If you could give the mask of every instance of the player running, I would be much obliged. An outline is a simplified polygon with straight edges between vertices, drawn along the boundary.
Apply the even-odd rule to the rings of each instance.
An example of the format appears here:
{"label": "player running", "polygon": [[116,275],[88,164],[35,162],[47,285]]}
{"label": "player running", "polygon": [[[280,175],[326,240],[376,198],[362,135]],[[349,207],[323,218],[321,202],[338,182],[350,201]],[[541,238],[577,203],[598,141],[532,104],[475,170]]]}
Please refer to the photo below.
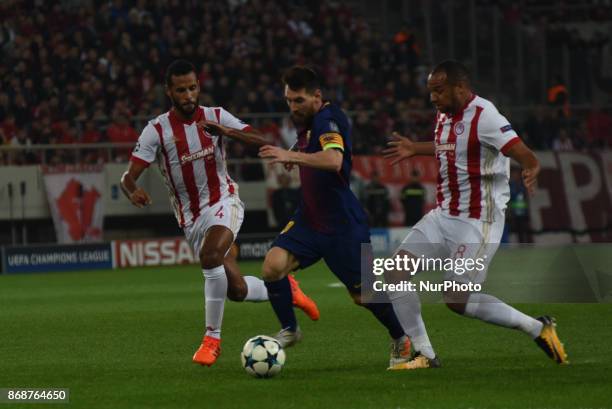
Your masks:
{"label": "player running", "polygon": [[323,101],[319,76],[308,67],[294,66],[284,74],[285,96],[294,122],[298,128],[297,151],[290,151],[269,145],[260,148],[260,157],[288,166],[299,165],[301,184],[300,203],[295,214],[273,243],[265,258],[262,272],[272,306],[281,324],[281,331],[275,336],[284,347],[291,346],[300,340],[302,336],[292,305],[291,287],[287,275],[293,270],[306,268],[322,258],[331,270],[347,288],[355,303],[369,309],[388,330],[393,340],[391,364],[409,357],[410,345],[390,303],[366,303],[361,300],[360,256],[362,243],[371,243],[366,214],[349,187],[349,177],[352,165],[350,127],[347,117],[337,106]]}
{"label": "player running", "polygon": [[[523,183],[531,195],[534,191],[540,167],[535,155],[521,140],[506,119],[491,102],[474,94],[471,89],[469,73],[463,65],[455,61],[445,61],[434,68],[427,81],[431,101],[437,109],[434,142],[414,142],[395,133],[394,139],[384,153],[394,164],[416,155],[430,155],[436,157],[439,169],[437,188],[437,207],[424,216],[407,236],[398,250],[398,254],[418,257],[484,260],[484,270],[473,269],[464,274],[447,273],[445,279],[461,283],[484,283],[488,266],[499,245],[504,226],[504,212],[509,196],[509,157],[517,161],[522,168]],[[444,292],[444,300],[449,308],[459,314],[509,328],[519,329],[534,339],[547,355],[558,363],[567,363],[567,355],[556,333],[554,319],[547,316],[532,318],[490,295],[478,292]],[[439,362],[429,340],[421,314],[420,301],[417,292],[398,291],[388,293],[398,317],[412,341],[415,353],[413,360],[393,365],[388,369],[396,370],[437,367]]]}
{"label": "player running", "polygon": [[[230,177],[227,171],[223,138],[228,137],[246,143],[262,145],[267,143],[260,133],[220,107],[205,107],[198,104],[200,88],[196,75],[195,67],[188,61],[178,60],[171,63],[166,72],[166,93],[173,105],[171,110],[150,121],[144,129],[132,154],[128,168],[121,178],[121,188],[133,205],[141,208],[151,203],[150,197],[136,182],[140,175],[153,161],[157,161],[159,169],[166,183],[171,203],[177,220],[193,250],[199,257],[205,281],[205,319],[206,331],[201,345],[193,357],[193,362],[209,366],[215,362],[221,351],[221,327],[226,296],[233,301],[264,301],[269,298],[263,280],[253,276],[241,276],[235,258],[230,249],[238,233],[244,217],[244,206],[238,195],[238,186]],[[290,283],[296,305],[306,311],[312,319],[318,319],[318,311],[315,304],[301,292],[296,282],[290,277]]]}

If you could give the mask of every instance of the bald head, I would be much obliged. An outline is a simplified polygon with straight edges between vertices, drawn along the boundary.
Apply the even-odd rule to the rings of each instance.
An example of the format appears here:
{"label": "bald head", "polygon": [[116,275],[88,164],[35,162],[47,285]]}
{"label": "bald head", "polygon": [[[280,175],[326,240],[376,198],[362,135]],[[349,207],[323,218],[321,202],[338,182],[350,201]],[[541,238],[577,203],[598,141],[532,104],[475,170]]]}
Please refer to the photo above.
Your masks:
{"label": "bald head", "polygon": [[469,72],[464,65],[456,61],[449,60],[438,64],[431,72],[428,77],[427,86],[430,93],[430,100],[439,111],[446,114],[454,114],[461,110],[472,95]]}

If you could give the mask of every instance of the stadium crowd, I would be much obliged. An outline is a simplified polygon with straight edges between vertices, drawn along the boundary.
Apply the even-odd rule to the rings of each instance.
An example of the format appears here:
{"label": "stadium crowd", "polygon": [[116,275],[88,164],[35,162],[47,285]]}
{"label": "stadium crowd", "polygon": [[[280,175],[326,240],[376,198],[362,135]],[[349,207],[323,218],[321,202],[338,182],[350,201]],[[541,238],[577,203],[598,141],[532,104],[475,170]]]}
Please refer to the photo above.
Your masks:
{"label": "stadium crowd", "polygon": [[[326,96],[352,113],[355,154],[377,154],[393,129],[421,140],[429,136],[433,115],[424,86],[428,68],[422,64],[418,36],[408,27],[386,39],[346,5],[325,0],[315,1],[285,2],[278,0],[179,1],[111,0],[70,1],[11,0],[0,3],[0,143],[16,145],[112,142],[135,142],[143,122],[169,108],[163,86],[163,71],[169,62],[178,57],[190,59],[196,65],[202,90],[201,104],[219,105],[248,120],[250,114],[287,112],[279,79],[284,69],[295,63],[306,63],[318,68],[326,80]],[[612,146],[609,131],[612,119],[607,111],[595,108],[570,129],[566,118],[558,114],[553,103],[533,112],[519,128],[531,146],[540,149],[568,149]],[[254,122],[274,141],[288,146],[295,137],[290,121],[269,116]],[[68,151],[58,150],[47,154],[46,162],[59,163],[75,160]],[[13,158],[16,163],[36,163],[42,157],[32,152]],[[254,149],[231,146],[230,151],[239,157],[255,156]],[[92,150],[84,158],[88,161],[108,160]],[[115,160],[125,160],[129,152],[119,151]]]}

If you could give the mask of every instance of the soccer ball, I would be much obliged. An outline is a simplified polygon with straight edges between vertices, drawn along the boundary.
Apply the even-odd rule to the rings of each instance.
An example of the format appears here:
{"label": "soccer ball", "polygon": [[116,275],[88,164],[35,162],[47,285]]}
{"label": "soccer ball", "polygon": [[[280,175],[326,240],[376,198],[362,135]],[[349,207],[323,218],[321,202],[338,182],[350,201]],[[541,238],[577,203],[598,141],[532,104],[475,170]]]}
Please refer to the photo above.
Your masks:
{"label": "soccer ball", "polygon": [[243,368],[251,375],[258,378],[268,378],[274,376],[280,372],[285,362],[286,356],[284,351],[278,341],[269,336],[263,335],[259,335],[247,340],[241,353],[241,359]]}

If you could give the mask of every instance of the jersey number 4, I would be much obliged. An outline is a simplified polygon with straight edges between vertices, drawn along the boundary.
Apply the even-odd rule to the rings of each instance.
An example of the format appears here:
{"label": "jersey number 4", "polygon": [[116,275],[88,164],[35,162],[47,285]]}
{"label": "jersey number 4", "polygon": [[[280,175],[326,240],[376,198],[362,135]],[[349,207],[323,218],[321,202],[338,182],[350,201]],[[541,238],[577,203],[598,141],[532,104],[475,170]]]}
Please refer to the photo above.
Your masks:
{"label": "jersey number 4", "polygon": [[220,219],[224,216],[222,212],[223,208],[223,206],[221,206],[215,214],[215,216],[219,217]]}

